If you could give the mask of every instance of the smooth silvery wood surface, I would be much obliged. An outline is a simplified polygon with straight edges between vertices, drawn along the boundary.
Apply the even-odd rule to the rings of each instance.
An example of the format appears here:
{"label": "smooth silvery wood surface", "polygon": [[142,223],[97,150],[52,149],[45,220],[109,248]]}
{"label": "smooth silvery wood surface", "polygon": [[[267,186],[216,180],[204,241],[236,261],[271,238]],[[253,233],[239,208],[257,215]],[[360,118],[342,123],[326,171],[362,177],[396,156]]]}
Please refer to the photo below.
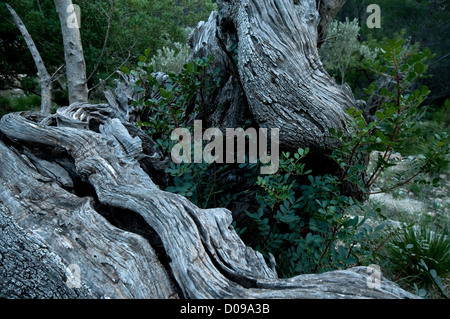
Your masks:
{"label": "smooth silvery wood surface", "polygon": [[64,51],[68,90],[69,100],[69,104],[80,102],[84,103],[88,101],[88,95],[89,93],[87,85],[86,69],[86,65],[84,57],[80,32],[82,25],[76,14],[76,10],[71,0],[53,0],[59,17]]}

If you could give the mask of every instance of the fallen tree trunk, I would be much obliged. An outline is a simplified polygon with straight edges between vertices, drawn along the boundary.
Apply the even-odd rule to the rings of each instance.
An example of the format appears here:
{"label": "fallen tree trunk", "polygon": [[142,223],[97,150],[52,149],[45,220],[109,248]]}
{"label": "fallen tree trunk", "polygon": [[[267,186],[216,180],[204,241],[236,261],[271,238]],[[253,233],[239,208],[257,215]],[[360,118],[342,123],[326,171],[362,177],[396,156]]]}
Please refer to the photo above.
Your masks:
{"label": "fallen tree trunk", "polygon": [[[215,298],[415,298],[395,284],[383,279],[378,288],[369,288],[366,267],[318,274],[304,275],[288,279],[278,279],[272,261],[269,266],[261,255],[242,242],[231,225],[231,213],[225,209],[200,209],[183,197],[160,190],[140,165],[140,161],[153,154],[142,154],[142,141],[137,136],[133,137],[122,123],[113,117],[114,112],[107,107],[81,104],[60,109],[55,116],[45,117],[40,113],[14,113],[4,116],[0,122],[2,137],[0,144],[0,279],[0,297],[11,298]],[[158,157],[152,157],[156,166]]]}

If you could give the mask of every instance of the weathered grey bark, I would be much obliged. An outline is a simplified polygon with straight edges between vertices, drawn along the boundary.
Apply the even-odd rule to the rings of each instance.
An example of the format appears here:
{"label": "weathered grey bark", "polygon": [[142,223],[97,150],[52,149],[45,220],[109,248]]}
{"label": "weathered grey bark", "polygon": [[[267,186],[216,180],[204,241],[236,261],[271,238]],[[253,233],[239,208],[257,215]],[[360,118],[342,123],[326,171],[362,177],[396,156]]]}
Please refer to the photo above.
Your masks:
{"label": "weathered grey bark", "polygon": [[72,0],[54,0],[57,12],[60,19],[66,66],[66,72],[68,84],[69,102],[70,104],[78,102],[82,102],[83,103],[88,101],[88,91],[86,73],[86,67],[79,28],[81,22],[78,20],[78,28],[76,23],[73,23],[72,18],[76,16],[73,8]]}
{"label": "weathered grey bark", "polygon": [[[243,244],[231,225],[231,213],[225,209],[200,209],[181,196],[161,191],[141,167],[137,161],[152,154],[141,154],[141,139],[131,136],[120,121],[109,117],[114,111],[104,106],[80,105],[60,109],[56,115],[45,118],[35,113],[15,113],[4,116],[0,122],[0,130],[5,136],[0,143],[0,224],[0,275],[0,296],[9,298],[25,297],[160,298],[415,298],[392,282],[382,279],[380,288],[372,289],[367,286],[368,275],[365,267],[314,275],[305,275],[287,279],[278,279],[272,265],[268,266],[260,254]],[[67,266],[77,264],[80,268],[80,288],[65,284],[71,275],[66,272]],[[134,220],[141,228],[131,225],[129,220]],[[120,230],[109,222],[125,227]]]}
{"label": "weathered grey bark", "polygon": [[319,23],[317,28],[318,36],[318,46],[320,47],[326,39],[328,31],[329,26],[347,0],[322,0],[318,2],[318,9],[320,18]]}
{"label": "weathered grey bark", "polygon": [[8,4],[6,5],[12,16],[26,43],[35,63],[37,70],[40,82],[41,90],[41,112],[46,114],[50,114],[51,109],[52,89],[52,81],[51,77],[48,72],[37,48],[32,38],[23,22],[14,9]]}
{"label": "weathered grey bark", "polygon": [[[329,76],[320,60],[317,48],[320,38],[318,32],[319,27],[323,30],[330,22],[344,2],[343,0],[317,1],[268,0],[258,1],[245,0],[239,1],[230,1],[220,0],[218,2],[219,13],[212,13],[208,21],[199,25],[191,41],[194,58],[211,54],[215,59],[212,69],[218,67],[222,70],[222,86],[212,98],[209,104],[209,112],[214,124],[223,127],[221,120],[234,125],[233,119],[242,119],[245,114],[254,119],[260,127],[280,129],[280,144],[283,149],[294,149],[301,147],[309,147],[318,153],[328,152],[334,145],[329,136],[329,129],[345,130],[345,109],[355,104],[351,91],[339,85]],[[223,106],[217,111],[219,105]]]}

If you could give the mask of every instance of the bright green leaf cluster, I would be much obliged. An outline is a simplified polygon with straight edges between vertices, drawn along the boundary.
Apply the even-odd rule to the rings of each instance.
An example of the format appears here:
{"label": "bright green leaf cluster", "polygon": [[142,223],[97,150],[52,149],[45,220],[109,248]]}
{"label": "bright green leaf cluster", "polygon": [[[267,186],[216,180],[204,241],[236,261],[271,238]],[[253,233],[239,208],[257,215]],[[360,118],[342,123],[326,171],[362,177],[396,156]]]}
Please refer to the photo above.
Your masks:
{"label": "bright green leaf cluster", "polygon": [[[365,92],[371,95],[378,95],[383,102],[380,108],[376,110],[374,120],[367,123],[362,110],[350,108],[347,112],[351,118],[348,122],[347,133],[330,130],[330,134],[340,142],[340,147],[334,151],[332,157],[340,166],[343,171],[339,182],[348,182],[358,186],[362,194],[369,193],[371,188],[385,169],[397,165],[392,155],[413,136],[420,134],[415,125],[415,118],[419,112],[419,108],[431,92],[426,86],[413,89],[417,80],[424,76],[427,69],[427,63],[433,56],[428,48],[418,52],[412,52],[403,38],[394,38],[387,41],[382,47],[377,59],[372,61],[365,67],[387,80],[373,82]],[[447,165],[446,156],[449,152],[449,141],[447,135],[443,133],[436,138],[436,143],[430,143],[425,159],[419,167],[414,166],[415,170],[404,174],[402,179],[393,185],[391,189],[408,183],[421,173],[437,172]],[[365,169],[366,155],[373,151],[379,151],[379,156],[374,169],[369,175],[367,179],[362,179],[361,176]],[[379,87],[380,83],[384,84]]]}

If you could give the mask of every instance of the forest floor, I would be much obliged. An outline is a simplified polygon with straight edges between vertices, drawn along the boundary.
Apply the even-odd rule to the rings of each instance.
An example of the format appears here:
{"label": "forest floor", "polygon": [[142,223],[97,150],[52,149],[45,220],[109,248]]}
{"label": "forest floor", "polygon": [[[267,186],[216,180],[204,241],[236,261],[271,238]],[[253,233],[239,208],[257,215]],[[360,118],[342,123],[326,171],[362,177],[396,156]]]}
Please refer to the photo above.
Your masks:
{"label": "forest floor", "polygon": [[[422,224],[436,227],[448,233],[450,229],[450,169],[438,175],[442,180],[437,188],[432,185],[414,182],[405,185],[385,193],[371,195],[369,201],[382,208],[386,216],[391,219]],[[378,183],[380,187],[391,185],[397,179],[396,172],[392,169],[391,171],[387,171]],[[413,160],[413,155],[399,160],[398,167],[393,168],[401,170],[403,166],[407,165]],[[431,182],[432,178],[424,174],[420,174],[415,180],[423,180]]]}
{"label": "forest floor", "polygon": [[[438,188],[429,183],[424,183],[412,182],[385,193],[371,195],[368,201],[369,205],[375,208],[379,208],[381,213],[387,218],[395,222],[412,225],[419,228],[424,228],[433,232],[446,235],[446,241],[449,241],[450,219],[450,167],[447,167],[444,171],[439,174],[440,180]],[[389,188],[389,185],[395,184],[401,176],[403,170],[413,163],[414,160],[421,155],[403,157],[397,153],[397,166],[388,169],[377,182],[378,189],[383,188]],[[441,278],[447,296],[450,296],[450,275]],[[430,298],[444,298],[436,289],[431,289],[425,297]],[[421,174],[415,179],[430,182],[437,176],[430,176],[425,174]],[[376,158],[375,154],[371,155],[371,164]],[[450,258],[450,251],[447,251],[447,259]]]}

